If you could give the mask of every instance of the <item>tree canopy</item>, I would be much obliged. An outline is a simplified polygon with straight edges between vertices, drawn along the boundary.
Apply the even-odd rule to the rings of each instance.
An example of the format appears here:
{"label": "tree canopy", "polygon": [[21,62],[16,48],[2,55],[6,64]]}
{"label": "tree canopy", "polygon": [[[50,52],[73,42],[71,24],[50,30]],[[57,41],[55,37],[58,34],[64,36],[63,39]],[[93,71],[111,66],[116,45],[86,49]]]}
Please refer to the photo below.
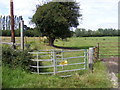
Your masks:
{"label": "tree canopy", "polygon": [[49,44],[52,45],[53,45],[55,39],[58,38],[64,39],[71,36],[70,26],[71,27],[77,27],[79,25],[78,18],[82,15],[79,12],[79,7],[78,3],[74,2],[50,2],[48,3],[38,7],[35,13],[32,18],[32,22],[34,22],[35,23],[37,28],[42,34],[42,35],[47,37],[49,41]]}

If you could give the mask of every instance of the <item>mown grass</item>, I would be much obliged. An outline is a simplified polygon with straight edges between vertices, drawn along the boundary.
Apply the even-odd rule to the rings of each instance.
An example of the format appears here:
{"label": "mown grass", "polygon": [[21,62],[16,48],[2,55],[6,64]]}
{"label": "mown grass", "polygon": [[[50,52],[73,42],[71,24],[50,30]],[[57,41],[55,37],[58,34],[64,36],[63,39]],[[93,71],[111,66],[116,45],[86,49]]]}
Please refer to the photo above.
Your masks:
{"label": "mown grass", "polygon": [[21,70],[20,68],[17,68],[13,70],[5,66],[3,66],[3,84],[2,82],[3,88],[112,88],[111,82],[109,80],[107,76],[107,74],[105,70],[105,66],[100,62],[96,62],[98,63],[95,63],[94,68],[94,73],[92,73],[88,70],[82,71],[78,71],[77,73],[70,77],[66,78],[62,78],[56,75],[57,76],[51,75],[43,75],[31,74]]}
{"label": "mown grass", "polygon": [[[77,72],[72,72],[68,73],[74,75],[72,76],[67,78],[63,78],[59,77],[59,75],[54,76],[52,75],[43,75],[31,74],[21,70],[21,68],[16,68],[15,70],[11,70],[11,69],[5,66],[3,66],[3,87],[6,88],[111,88],[112,86],[112,85],[109,79],[108,79],[105,66],[101,63],[103,62],[96,62],[94,65],[94,73],[92,73],[88,70],[76,71]],[[77,38],[68,38],[67,41],[65,41],[59,40],[55,41],[55,45],[58,46],[66,47],[70,47],[78,49],[86,49],[90,47],[93,47],[97,45],[97,43],[102,42],[113,42],[118,41],[118,37],[81,37]],[[25,43],[30,45],[30,48],[34,50],[35,51],[41,50],[56,49],[56,48],[48,46],[46,45],[48,44],[43,43],[43,41],[38,38],[40,37],[31,38],[33,37],[26,37],[25,42]],[[72,55],[78,55],[78,53],[74,54],[76,53],[69,54],[71,53],[68,53],[64,56],[68,57]],[[3,43],[5,39],[8,43],[10,38],[11,37],[8,37],[4,39],[3,38]],[[17,43],[20,43],[19,40],[21,38],[17,37],[16,40]],[[25,49],[27,49],[26,47]],[[79,67],[78,65],[77,67]],[[60,68],[61,70],[61,67]]]}
{"label": "mown grass", "polygon": [[104,42],[118,42],[118,37],[81,37],[75,38],[77,37],[73,38],[69,38],[68,41],[64,41],[60,40],[57,42],[55,42],[55,45],[68,47],[72,47],[83,48],[88,47],[89,48],[90,47],[97,46],[97,43]]}
{"label": "mown grass", "polygon": [[[90,47],[97,46],[97,43],[104,42],[118,42],[118,37],[71,37],[73,38],[69,38],[66,40],[58,40],[60,39],[56,40],[55,40],[54,44],[57,46],[68,47],[70,47],[78,49],[88,49]],[[25,37],[25,44],[29,44],[31,48],[38,50],[42,50],[41,49],[45,50],[52,49],[56,49],[54,48],[49,46],[45,43],[42,41],[44,40],[38,37]],[[11,42],[10,37],[2,37],[2,42]],[[16,37],[16,43],[20,43],[20,37]],[[110,45],[113,43],[108,44]]]}

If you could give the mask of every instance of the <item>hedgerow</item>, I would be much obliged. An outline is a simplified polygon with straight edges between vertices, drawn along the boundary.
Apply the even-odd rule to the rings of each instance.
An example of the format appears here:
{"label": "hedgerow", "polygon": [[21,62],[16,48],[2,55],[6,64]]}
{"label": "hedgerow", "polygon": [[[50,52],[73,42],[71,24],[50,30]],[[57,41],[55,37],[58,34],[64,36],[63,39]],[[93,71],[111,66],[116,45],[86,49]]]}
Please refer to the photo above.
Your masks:
{"label": "hedgerow", "polygon": [[24,51],[12,49],[11,47],[7,46],[2,46],[2,61],[3,65],[5,65],[9,66],[9,67],[14,69],[18,67],[20,67],[25,70],[29,70],[30,60],[31,56],[32,57],[28,52],[28,50],[24,50]]}

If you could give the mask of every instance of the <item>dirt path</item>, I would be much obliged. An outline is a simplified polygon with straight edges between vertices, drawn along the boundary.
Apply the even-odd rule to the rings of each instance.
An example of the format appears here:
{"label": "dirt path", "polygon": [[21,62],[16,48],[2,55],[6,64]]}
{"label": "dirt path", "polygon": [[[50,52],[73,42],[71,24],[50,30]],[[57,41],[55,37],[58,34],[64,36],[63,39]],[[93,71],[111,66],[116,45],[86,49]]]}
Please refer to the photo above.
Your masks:
{"label": "dirt path", "polygon": [[114,57],[112,56],[109,58],[105,58],[100,61],[104,61],[103,62],[107,68],[108,76],[113,84],[113,88],[118,88],[119,84],[118,86],[118,76],[117,78],[115,74],[118,73],[118,57]]}

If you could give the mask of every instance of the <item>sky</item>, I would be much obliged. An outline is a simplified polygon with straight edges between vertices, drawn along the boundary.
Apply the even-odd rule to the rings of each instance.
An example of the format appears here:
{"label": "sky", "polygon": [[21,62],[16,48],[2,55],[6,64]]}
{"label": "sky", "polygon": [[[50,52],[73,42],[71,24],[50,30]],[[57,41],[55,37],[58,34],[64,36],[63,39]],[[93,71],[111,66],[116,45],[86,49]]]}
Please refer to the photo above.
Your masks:
{"label": "sky", "polygon": [[[99,28],[112,28],[117,29],[118,27],[118,3],[120,0],[76,0],[80,5],[81,10],[80,12],[83,16],[82,15],[82,20],[83,21],[79,20],[80,26],[79,24],[78,28],[83,28],[87,29],[96,30]],[[30,27],[33,27],[33,25],[34,24],[30,23],[30,19],[34,14],[36,10],[36,5],[41,4],[42,4],[43,1],[46,1],[44,0],[13,0],[14,4],[14,15],[21,16],[22,14],[25,24]],[[10,5],[10,0],[0,0],[0,15],[9,15],[10,11],[8,10],[10,10],[9,3]]]}

